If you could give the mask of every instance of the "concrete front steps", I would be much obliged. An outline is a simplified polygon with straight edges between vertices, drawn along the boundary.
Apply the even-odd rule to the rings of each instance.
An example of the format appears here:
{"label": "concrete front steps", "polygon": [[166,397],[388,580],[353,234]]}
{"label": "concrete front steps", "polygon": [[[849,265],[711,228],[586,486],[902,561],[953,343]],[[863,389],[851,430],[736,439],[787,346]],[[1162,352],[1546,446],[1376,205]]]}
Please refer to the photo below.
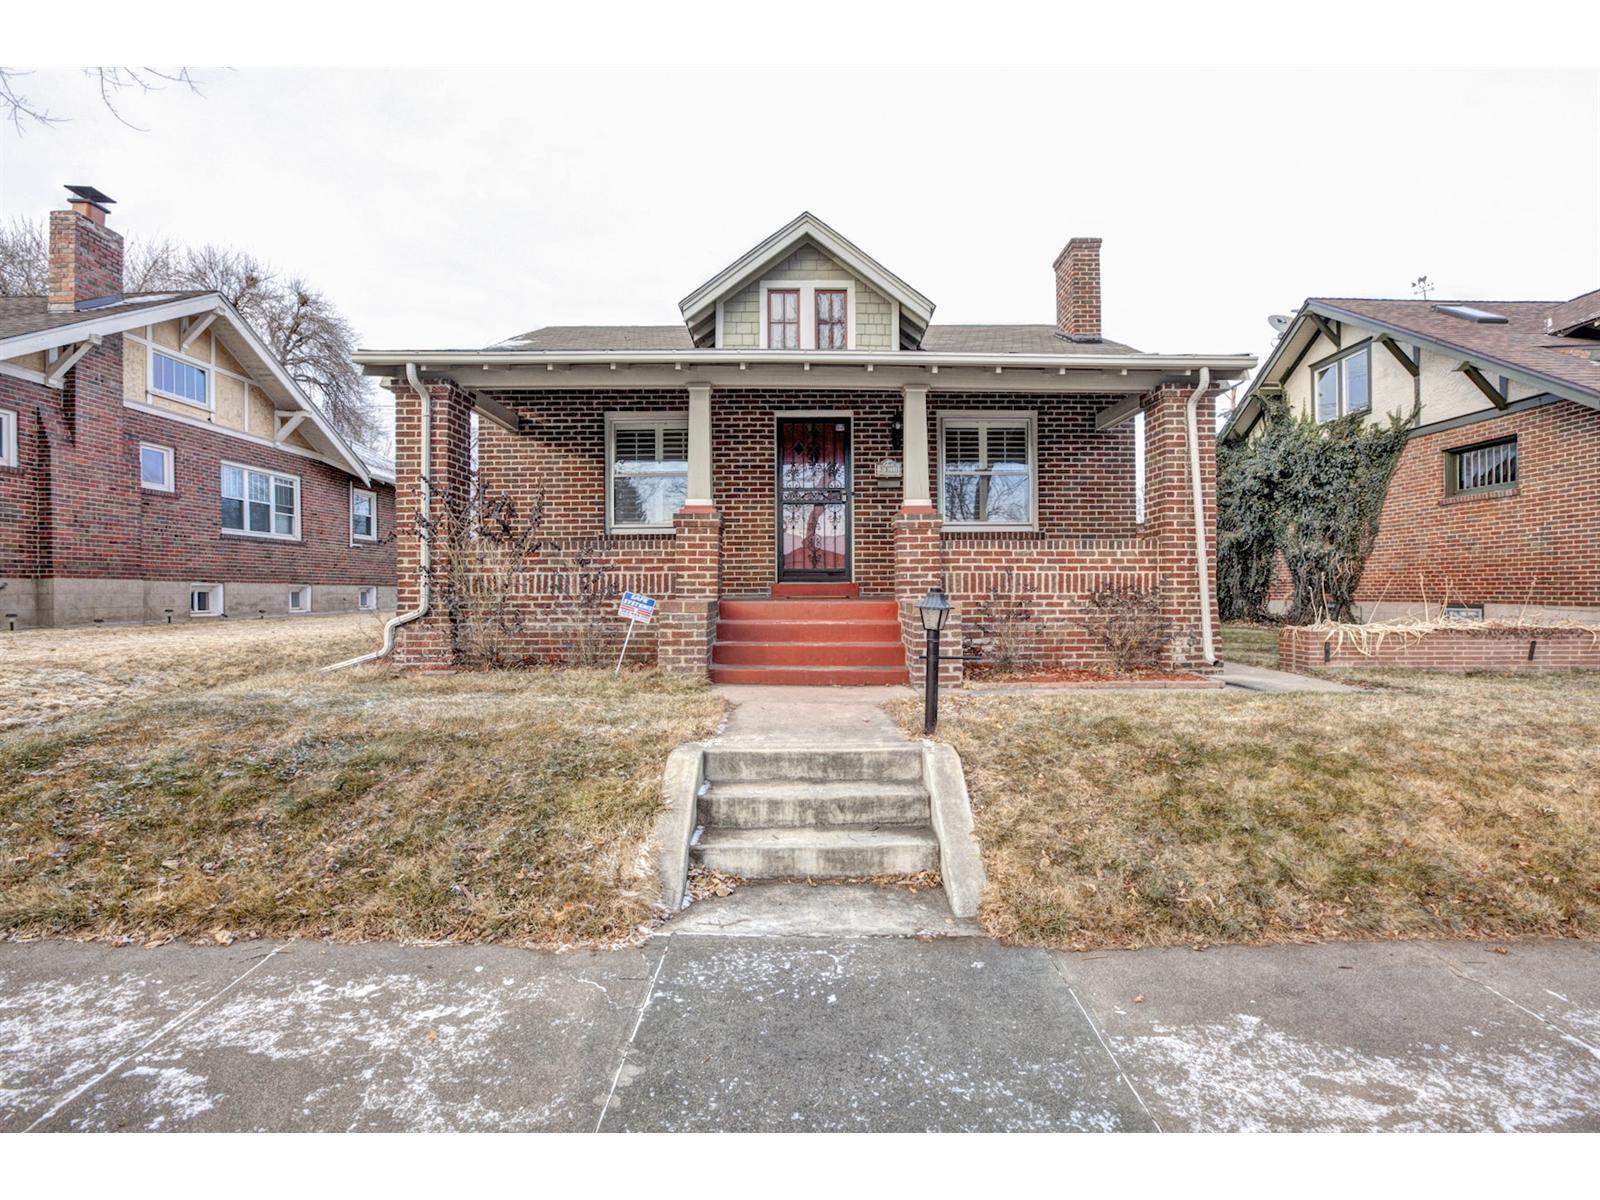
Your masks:
{"label": "concrete front steps", "polygon": [[929,792],[923,779],[922,748],[910,746],[852,751],[709,748],[706,752],[697,812],[701,833],[690,849],[691,860],[709,869],[749,879],[852,877],[885,874],[907,874],[940,869],[940,846],[931,824]]}
{"label": "concrete front steps", "polygon": [[674,915],[684,907],[691,863],[749,880],[848,878],[939,870],[951,914],[962,919],[976,915],[985,875],[975,839],[971,808],[959,756],[950,745],[888,740],[848,747],[775,746],[758,742],[689,743],[671,752],[663,776],[663,808],[657,820],[661,906]]}
{"label": "concrete front steps", "polygon": [[844,594],[818,594],[801,590],[809,587],[835,589],[854,585],[775,585],[787,594],[773,599],[727,599],[721,600],[710,674],[713,682],[796,685],[875,685],[907,683],[908,676],[896,605],[893,600],[864,600]]}

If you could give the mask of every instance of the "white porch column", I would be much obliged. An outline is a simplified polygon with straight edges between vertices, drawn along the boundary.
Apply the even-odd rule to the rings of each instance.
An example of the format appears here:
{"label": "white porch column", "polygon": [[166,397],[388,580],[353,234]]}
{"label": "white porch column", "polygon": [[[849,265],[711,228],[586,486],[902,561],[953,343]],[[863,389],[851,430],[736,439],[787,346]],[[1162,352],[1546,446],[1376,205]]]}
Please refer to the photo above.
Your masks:
{"label": "white porch column", "polygon": [[688,435],[688,470],[686,506],[702,506],[709,507],[713,505],[712,479],[712,446],[710,400],[710,384],[690,384],[688,388],[689,400]]}
{"label": "white porch column", "polygon": [[908,385],[903,388],[903,410],[902,431],[903,453],[903,493],[902,506],[907,509],[932,507],[928,451],[926,387]]}

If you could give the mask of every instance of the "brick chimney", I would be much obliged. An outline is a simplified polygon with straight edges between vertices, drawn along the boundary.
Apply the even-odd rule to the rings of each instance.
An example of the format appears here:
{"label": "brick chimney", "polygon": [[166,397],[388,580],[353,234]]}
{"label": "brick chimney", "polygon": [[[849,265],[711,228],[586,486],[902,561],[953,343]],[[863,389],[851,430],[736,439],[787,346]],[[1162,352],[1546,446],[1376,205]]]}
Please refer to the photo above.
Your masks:
{"label": "brick chimney", "polygon": [[1100,341],[1101,334],[1100,238],[1076,237],[1071,239],[1055,261],[1057,326],[1062,333],[1076,341]]}
{"label": "brick chimney", "polygon": [[62,312],[86,309],[121,299],[123,279],[123,238],[105,225],[108,208],[115,202],[93,187],[69,184],[69,208],[49,213],[49,311]]}

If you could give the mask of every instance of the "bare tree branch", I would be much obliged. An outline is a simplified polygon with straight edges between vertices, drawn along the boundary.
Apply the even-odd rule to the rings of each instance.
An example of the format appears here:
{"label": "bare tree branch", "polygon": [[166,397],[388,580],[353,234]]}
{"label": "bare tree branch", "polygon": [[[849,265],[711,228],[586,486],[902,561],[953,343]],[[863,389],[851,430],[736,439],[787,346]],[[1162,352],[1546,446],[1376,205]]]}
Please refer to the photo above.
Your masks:
{"label": "bare tree branch", "polygon": [[48,237],[46,224],[42,221],[32,221],[19,217],[0,227],[0,296],[35,296],[48,294]]}
{"label": "bare tree branch", "polygon": [[[94,81],[102,103],[115,119],[129,128],[143,132],[148,130],[129,121],[122,113],[120,97],[129,90],[145,95],[172,86],[180,86],[197,95],[203,94],[188,68],[166,69],[146,67],[92,67],[83,72]],[[56,116],[32,101],[18,90],[16,81],[31,75],[31,71],[0,67],[0,118],[9,121],[19,135],[33,124],[49,126],[69,119]]]}

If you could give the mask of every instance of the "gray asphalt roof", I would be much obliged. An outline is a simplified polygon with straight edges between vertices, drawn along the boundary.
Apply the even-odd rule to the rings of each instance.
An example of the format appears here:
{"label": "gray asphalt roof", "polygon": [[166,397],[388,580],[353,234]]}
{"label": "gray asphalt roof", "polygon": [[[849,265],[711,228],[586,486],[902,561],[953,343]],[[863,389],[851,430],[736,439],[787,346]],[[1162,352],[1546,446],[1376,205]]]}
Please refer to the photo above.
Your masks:
{"label": "gray asphalt roof", "polygon": [[181,299],[208,294],[201,290],[154,293],[135,293],[127,295],[121,303],[81,311],[49,312],[47,297],[41,296],[0,297],[0,339],[10,338],[138,310]]}
{"label": "gray asphalt roof", "polygon": [[[1053,325],[934,325],[929,326],[922,343],[923,352],[953,354],[961,353],[1046,355],[1055,353],[1065,356],[1136,352],[1130,347],[1114,341],[1076,342],[1061,335]],[[550,352],[603,351],[686,351],[694,349],[687,327],[681,325],[651,326],[548,326],[530,331],[486,347],[492,350]]]}

